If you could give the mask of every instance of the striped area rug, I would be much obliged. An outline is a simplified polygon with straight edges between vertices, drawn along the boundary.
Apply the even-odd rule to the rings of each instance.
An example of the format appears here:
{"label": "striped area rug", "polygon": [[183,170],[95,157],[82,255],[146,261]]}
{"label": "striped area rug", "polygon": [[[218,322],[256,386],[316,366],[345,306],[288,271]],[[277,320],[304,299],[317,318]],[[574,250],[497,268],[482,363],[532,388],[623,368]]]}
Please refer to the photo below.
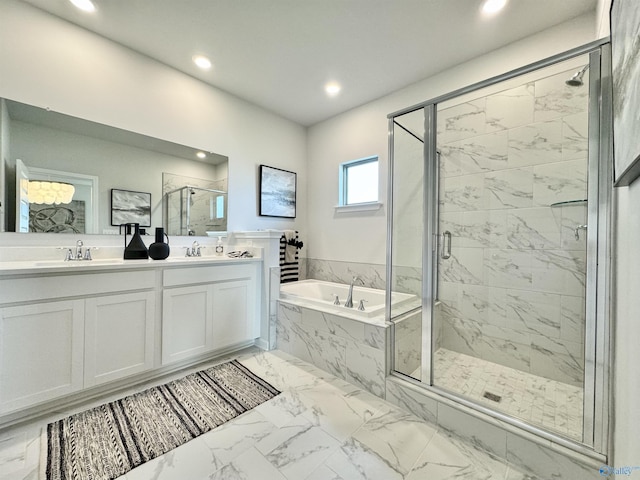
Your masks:
{"label": "striped area rug", "polygon": [[159,456],[255,407],[279,394],[279,391],[238,362],[234,360],[187,376],[177,380],[71,416],[48,425],[46,433],[47,460],[44,466],[47,480],[111,480],[154,458]]}

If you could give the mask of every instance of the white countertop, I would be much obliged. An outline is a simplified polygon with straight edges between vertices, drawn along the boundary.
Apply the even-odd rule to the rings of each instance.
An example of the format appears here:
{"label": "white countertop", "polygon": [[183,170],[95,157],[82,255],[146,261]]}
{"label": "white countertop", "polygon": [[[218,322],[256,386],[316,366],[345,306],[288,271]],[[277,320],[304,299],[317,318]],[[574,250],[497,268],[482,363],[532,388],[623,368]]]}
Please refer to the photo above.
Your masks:
{"label": "white countertop", "polygon": [[146,269],[193,266],[209,266],[219,264],[262,262],[262,258],[258,257],[245,258],[229,257],[226,254],[221,256],[183,257],[177,256],[168,258],[164,260],[154,260],[150,259],[140,260],[125,260],[121,258],[112,258],[76,261],[76,260],[65,261],[57,260],[36,260],[0,262],[0,276],[9,275],[41,274],[48,273],[68,273],[82,271],[107,271],[127,269]]}

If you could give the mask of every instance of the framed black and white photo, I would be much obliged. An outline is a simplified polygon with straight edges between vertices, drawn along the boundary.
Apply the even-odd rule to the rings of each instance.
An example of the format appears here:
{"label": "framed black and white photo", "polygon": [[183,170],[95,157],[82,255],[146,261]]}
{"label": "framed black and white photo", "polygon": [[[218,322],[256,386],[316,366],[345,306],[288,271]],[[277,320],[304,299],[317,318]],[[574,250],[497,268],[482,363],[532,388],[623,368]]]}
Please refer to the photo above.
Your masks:
{"label": "framed black and white photo", "polygon": [[151,193],[115,189],[111,189],[111,225],[116,226],[125,223],[138,223],[143,227],[151,227]]}
{"label": "framed black and white photo", "polygon": [[259,215],[262,216],[292,218],[296,218],[296,187],[297,175],[296,173],[264,165],[260,165]]}
{"label": "framed black and white photo", "polygon": [[613,0],[611,11],[612,80],[613,84],[613,124],[614,146],[614,177],[616,186],[624,186],[628,185],[640,176],[640,143],[637,136],[640,131],[640,74],[640,43],[638,39],[637,26],[640,22],[640,3],[635,0]]}

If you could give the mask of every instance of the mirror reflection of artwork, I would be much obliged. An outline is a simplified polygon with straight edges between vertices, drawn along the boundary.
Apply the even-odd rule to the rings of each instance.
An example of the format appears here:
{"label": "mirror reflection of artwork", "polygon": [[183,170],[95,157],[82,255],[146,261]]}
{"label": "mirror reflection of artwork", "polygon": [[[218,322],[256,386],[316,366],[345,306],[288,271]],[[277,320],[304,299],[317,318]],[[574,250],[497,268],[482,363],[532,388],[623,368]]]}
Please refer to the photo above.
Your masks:
{"label": "mirror reflection of artwork", "polygon": [[143,227],[151,227],[151,195],[150,193],[113,189],[111,191],[111,225],[120,225],[126,223],[137,223]]}
{"label": "mirror reflection of artwork", "polygon": [[74,200],[67,204],[52,205],[42,204],[30,204],[29,211],[29,232],[50,233],[85,233],[85,201]]}

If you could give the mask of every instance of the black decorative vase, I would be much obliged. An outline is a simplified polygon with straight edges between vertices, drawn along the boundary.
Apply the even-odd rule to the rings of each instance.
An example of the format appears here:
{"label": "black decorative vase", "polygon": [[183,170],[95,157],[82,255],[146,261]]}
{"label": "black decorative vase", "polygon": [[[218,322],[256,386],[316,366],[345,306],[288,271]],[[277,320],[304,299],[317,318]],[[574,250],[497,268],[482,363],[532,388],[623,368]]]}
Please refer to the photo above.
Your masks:
{"label": "black decorative vase", "polygon": [[[155,260],[161,260],[165,259],[169,256],[170,252],[170,248],[168,242],[168,235],[166,235],[162,227],[157,227],[155,230],[155,242],[150,245],[148,251],[151,258]],[[164,241],[165,235],[167,238],[167,242]]]}
{"label": "black decorative vase", "polygon": [[[131,224],[124,224],[120,227],[125,226],[124,238],[125,242],[124,259],[149,259],[148,251],[140,235],[139,223],[133,223]],[[127,234],[130,230],[130,225],[133,225],[135,230],[128,245],[127,244]]]}

